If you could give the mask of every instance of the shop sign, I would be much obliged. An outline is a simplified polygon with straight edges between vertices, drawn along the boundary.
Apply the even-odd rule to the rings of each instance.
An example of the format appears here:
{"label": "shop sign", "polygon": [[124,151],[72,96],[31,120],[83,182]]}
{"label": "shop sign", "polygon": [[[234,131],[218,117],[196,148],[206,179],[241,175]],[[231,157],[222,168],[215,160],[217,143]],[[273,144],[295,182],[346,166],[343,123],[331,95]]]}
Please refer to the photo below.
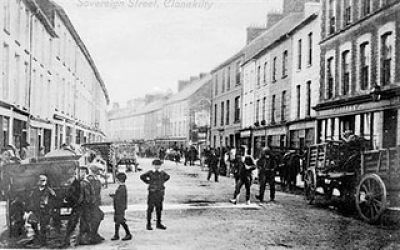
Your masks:
{"label": "shop sign", "polygon": [[245,130],[247,131],[241,131],[240,135],[242,138],[245,137],[250,137],[250,133],[251,135],[250,130]]}

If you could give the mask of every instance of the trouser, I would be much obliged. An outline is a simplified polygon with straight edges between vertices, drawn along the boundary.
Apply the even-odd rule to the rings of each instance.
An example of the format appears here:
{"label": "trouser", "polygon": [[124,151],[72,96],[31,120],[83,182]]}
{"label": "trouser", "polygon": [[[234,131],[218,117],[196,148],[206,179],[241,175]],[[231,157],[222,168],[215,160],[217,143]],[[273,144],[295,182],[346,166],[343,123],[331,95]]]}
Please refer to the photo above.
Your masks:
{"label": "trouser", "polygon": [[92,230],[90,221],[92,213],[92,209],[93,207],[89,205],[83,205],[80,209],[81,211],[79,219],[80,220],[79,235],[79,242],[82,244],[89,244],[91,240],[91,234]]}
{"label": "trouser", "polygon": [[126,223],[125,215],[125,211],[122,212],[114,214],[115,230],[115,236],[119,237],[119,229],[122,224],[123,229],[124,228],[126,235],[130,235],[130,231],[128,225]]}
{"label": "trouser", "polygon": [[216,182],[218,182],[218,175],[219,175],[218,171],[218,167],[214,166],[209,166],[208,173],[208,174],[207,180],[210,180],[212,174],[214,173],[215,181]]}
{"label": "trouser", "polygon": [[66,234],[64,240],[69,243],[70,239],[70,238],[76,227],[79,221],[80,217],[80,210],[77,208],[73,208],[71,214],[67,223]]}
{"label": "trouser", "polygon": [[251,177],[242,177],[241,179],[240,177],[236,183],[234,195],[234,200],[240,193],[240,191],[243,185],[245,185],[246,193],[246,201],[249,201],[250,199],[250,193],[251,181]]}
{"label": "trouser", "polygon": [[[45,243],[46,241],[46,235],[48,227],[50,223],[51,216],[49,211],[42,211],[38,212],[34,212],[34,214],[38,217],[38,221],[37,221],[30,223],[35,233],[35,237],[38,238],[41,243]],[[40,229],[39,231],[38,224],[40,225]]]}
{"label": "trouser", "polygon": [[92,214],[90,222],[91,226],[91,231],[92,239],[96,239],[100,238],[100,235],[98,234],[98,230],[101,222],[104,218],[104,214],[102,210],[98,207],[100,206],[94,206],[92,210]]}
{"label": "trouser", "polygon": [[147,218],[147,224],[151,224],[152,213],[155,207],[156,213],[157,224],[161,224],[161,217],[163,206],[164,195],[164,191],[149,191],[148,198]]}
{"label": "trouser", "polygon": [[259,191],[260,201],[263,201],[264,199],[264,195],[266,187],[267,182],[268,182],[270,190],[270,199],[273,200],[275,199],[275,175],[273,171],[269,171],[266,173],[260,173],[259,176],[259,183],[260,187]]}
{"label": "trouser", "polygon": [[186,155],[185,158],[184,165],[186,166],[189,159]]}

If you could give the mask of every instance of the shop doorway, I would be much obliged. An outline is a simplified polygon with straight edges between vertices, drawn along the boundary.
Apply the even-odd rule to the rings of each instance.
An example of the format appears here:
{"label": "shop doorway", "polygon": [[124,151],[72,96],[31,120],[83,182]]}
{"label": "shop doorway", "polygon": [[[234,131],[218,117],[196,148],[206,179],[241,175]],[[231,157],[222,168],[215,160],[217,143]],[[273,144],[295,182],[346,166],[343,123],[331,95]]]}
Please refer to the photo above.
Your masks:
{"label": "shop doorway", "polygon": [[383,127],[383,148],[395,147],[396,146],[397,136],[397,118],[398,114],[397,110],[393,109],[389,110],[385,110],[384,112]]}

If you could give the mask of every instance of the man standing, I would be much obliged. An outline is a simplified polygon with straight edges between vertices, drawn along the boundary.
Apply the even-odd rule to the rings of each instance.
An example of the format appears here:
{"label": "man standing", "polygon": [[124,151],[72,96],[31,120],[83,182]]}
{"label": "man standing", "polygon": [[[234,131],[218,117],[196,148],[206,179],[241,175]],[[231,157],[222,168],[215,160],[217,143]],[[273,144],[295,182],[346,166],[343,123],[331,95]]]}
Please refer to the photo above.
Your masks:
{"label": "man standing", "polygon": [[92,213],[91,209],[92,209],[94,201],[94,190],[90,183],[87,179],[87,176],[89,172],[87,167],[80,167],[79,171],[80,183],[80,194],[78,204],[79,204],[80,216],[79,239],[79,244],[86,245],[90,244],[92,230],[90,220]]}
{"label": "man standing", "polygon": [[152,230],[151,221],[152,213],[155,207],[156,211],[157,225],[155,226],[159,229],[165,230],[167,228],[161,222],[161,215],[163,207],[164,196],[165,192],[165,184],[171,177],[164,171],[160,170],[161,164],[161,160],[155,159],[157,160],[153,160],[152,165],[154,166],[154,170],[151,170],[141,175],[140,178],[144,183],[148,184],[148,202],[147,217],[147,221],[146,230]]}
{"label": "man standing", "polygon": [[[53,207],[54,199],[56,197],[56,193],[47,185],[47,175],[39,175],[39,185],[30,195],[30,204],[28,210],[32,212],[29,216],[28,222],[30,223],[35,233],[35,238],[39,241],[40,245],[46,245],[46,233],[50,222],[51,216],[51,211]],[[38,223],[40,227],[40,231],[38,228]]]}
{"label": "man standing", "polygon": [[218,166],[219,160],[215,153],[215,151],[213,148],[210,153],[210,155],[208,161],[208,175],[207,180],[209,181],[210,179],[212,174],[214,173],[215,178],[215,182],[218,182],[218,178],[219,172]]}
{"label": "man standing", "polygon": [[272,154],[268,147],[261,151],[261,156],[259,160],[257,162],[257,167],[259,170],[259,177],[258,175],[259,181],[259,195],[254,196],[261,202],[265,201],[264,200],[264,195],[267,181],[269,183],[270,193],[270,200],[274,202],[275,196],[275,170],[277,166],[277,163],[274,156]]}
{"label": "man standing", "polygon": [[89,169],[90,169],[90,173],[87,178],[90,183],[90,184],[94,191],[93,203],[90,208],[91,212],[90,224],[91,228],[91,243],[97,244],[104,240],[104,238],[103,237],[99,235],[98,230],[101,222],[104,218],[104,214],[102,210],[100,209],[101,201],[101,187],[102,185],[100,180],[99,179],[100,172],[101,168],[100,167],[95,165],[91,165]]}

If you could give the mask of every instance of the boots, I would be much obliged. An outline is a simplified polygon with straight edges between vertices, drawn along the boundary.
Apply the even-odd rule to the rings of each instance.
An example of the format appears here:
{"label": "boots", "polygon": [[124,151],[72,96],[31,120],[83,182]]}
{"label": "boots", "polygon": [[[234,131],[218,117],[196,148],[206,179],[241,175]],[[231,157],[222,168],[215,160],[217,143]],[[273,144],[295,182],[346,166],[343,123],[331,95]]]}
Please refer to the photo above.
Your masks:
{"label": "boots", "polygon": [[228,200],[233,204],[236,205],[239,200],[239,195],[240,194],[236,195],[237,196],[233,199]]}
{"label": "boots", "polygon": [[115,224],[115,233],[113,237],[111,239],[112,241],[119,240],[119,229],[120,225],[119,224]]}

